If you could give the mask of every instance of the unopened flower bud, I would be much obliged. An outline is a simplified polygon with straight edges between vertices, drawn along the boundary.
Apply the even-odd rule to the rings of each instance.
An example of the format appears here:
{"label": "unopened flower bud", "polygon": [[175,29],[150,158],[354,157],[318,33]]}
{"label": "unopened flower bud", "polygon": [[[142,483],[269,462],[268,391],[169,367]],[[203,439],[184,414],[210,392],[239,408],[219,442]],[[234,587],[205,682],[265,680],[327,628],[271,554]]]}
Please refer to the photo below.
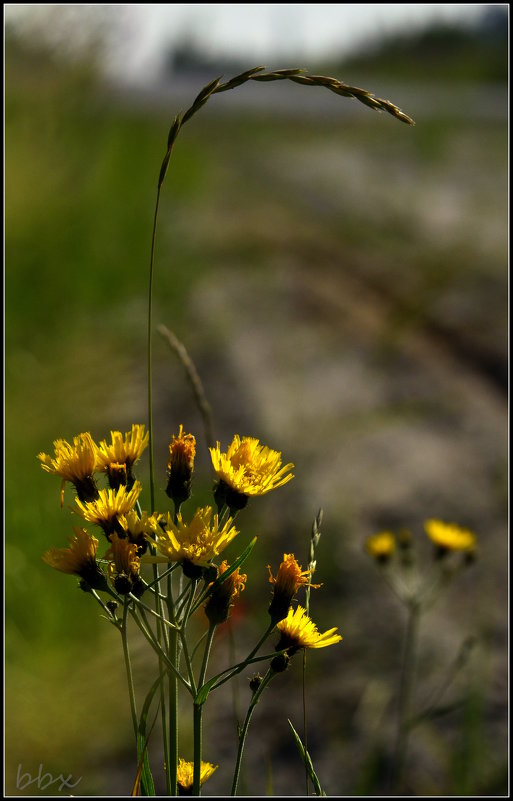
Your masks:
{"label": "unopened flower bud", "polygon": [[263,679],[263,677],[258,673],[257,673],[250,679],[249,684],[250,688],[253,694],[258,690],[260,686]]}
{"label": "unopened flower bud", "polygon": [[194,462],[196,446],[196,442],[195,437],[191,434],[184,434],[182,424],[180,424],[179,432],[177,437],[174,435],[169,447],[170,456],[168,464],[168,482],[166,490],[166,494],[171,498],[178,507],[191,496],[191,486],[194,467]]}
{"label": "unopened flower bud", "polygon": [[287,653],[283,653],[273,658],[270,665],[271,668],[275,673],[284,672],[288,667],[290,659],[289,655]]}

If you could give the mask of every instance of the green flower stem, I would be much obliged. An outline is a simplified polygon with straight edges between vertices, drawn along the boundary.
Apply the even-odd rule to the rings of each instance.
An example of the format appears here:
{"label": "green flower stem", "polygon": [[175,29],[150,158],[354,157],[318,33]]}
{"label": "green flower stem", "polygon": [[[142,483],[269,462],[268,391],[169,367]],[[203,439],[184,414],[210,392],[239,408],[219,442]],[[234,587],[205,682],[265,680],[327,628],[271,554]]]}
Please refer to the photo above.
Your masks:
{"label": "green flower stem", "polygon": [[138,598],[131,593],[130,592],[130,597],[141,609],[155,617],[163,624],[171,629],[175,630],[179,629],[177,625],[166,618],[159,615],[156,612],[146,605]]}
{"label": "green flower stem", "polygon": [[193,660],[198,649],[201,645],[201,644],[205,639],[208,636],[209,630],[206,630],[201,636],[196,643],[192,651],[191,658],[191,660]]}
{"label": "green flower stem", "polygon": [[[154,587],[158,585],[163,578],[167,577],[167,575],[171,573],[179,567],[178,563],[174,563],[170,568],[159,575],[157,579],[147,584],[145,589],[151,591],[155,593]],[[159,597],[165,600],[166,596],[159,594]]]}
{"label": "green flower stem", "polygon": [[[215,689],[242,671],[247,665],[252,663],[252,661],[260,661],[258,660],[253,660],[253,658],[276,625],[271,622],[264,634],[250,653],[242,662],[232,668],[229,668],[230,673],[214,685],[211,689]],[[278,653],[282,653],[282,651],[271,654],[269,657],[262,657],[262,660],[268,658],[272,658]]]}
{"label": "green flower stem", "polygon": [[[112,614],[101,598],[94,589],[90,588],[90,592],[99,604],[107,615],[110,620],[114,619],[113,618]],[[109,595],[113,598],[119,603],[119,596],[118,596],[112,592],[113,591],[108,590]]]}
{"label": "green flower stem", "polygon": [[135,737],[137,742],[138,728],[138,719],[136,707],[134,684],[128,645],[127,632],[127,617],[129,604],[129,600],[125,597],[122,625],[120,629],[122,640],[124,658],[127,678],[131,713]]}
{"label": "green flower stem", "polygon": [[237,756],[231,792],[232,797],[236,795],[240,772],[241,764],[247,733],[253,712],[265,688],[276,673],[269,669],[252,698],[248,709],[244,723],[239,735],[239,740]]}
{"label": "green flower stem", "polygon": [[192,587],[191,585],[197,583],[191,581],[179,595],[177,601],[177,609],[176,613],[178,618],[186,607],[188,609],[181,620],[186,622],[191,613],[192,597],[195,592],[196,586]]}
{"label": "green flower stem", "polygon": [[466,665],[470,657],[471,651],[475,643],[474,638],[470,637],[463,642],[459,651],[455,659],[447,671],[444,679],[432,695],[429,704],[419,713],[412,718],[407,722],[408,728],[411,729],[423,721],[429,718],[438,706],[443,697],[456,678],[458,674]]}
{"label": "green flower stem", "polygon": [[398,724],[395,751],[393,762],[393,786],[398,794],[401,790],[403,773],[406,760],[410,729],[409,725],[411,701],[415,675],[415,667],[421,606],[417,600],[413,599],[408,604],[408,618],[404,644],[398,711]]}
{"label": "green flower stem", "polygon": [[[178,752],[178,680],[176,675],[169,671],[169,686],[168,690],[169,698],[169,759],[170,795],[177,796],[177,776]],[[178,633],[175,631],[170,634],[169,641],[169,658],[172,664],[176,665],[178,657]]]}
{"label": "green flower stem", "polygon": [[191,685],[187,681],[180,673],[175,666],[169,659],[166,653],[163,651],[144,616],[144,612],[140,611],[141,616],[145,619],[143,623],[135,612],[132,615],[139,628],[159,657],[171,672],[178,678],[188,691],[190,693],[192,693]]}
{"label": "green flower stem", "polygon": [[210,624],[207,636],[207,641],[205,647],[198,685],[200,688],[204,682],[210,654],[211,649],[217,626],[214,624]]}
{"label": "green flower stem", "polygon": [[[311,532],[308,555],[308,568],[310,572],[309,582],[306,587],[305,596],[305,606],[306,614],[309,615],[309,608],[311,588],[311,581],[316,568],[315,552],[321,535],[320,528],[323,517],[323,510],[320,508],[313,522]],[[308,752],[307,706],[306,708],[306,680],[307,648],[303,649],[302,672],[302,695],[303,717],[303,728],[304,750]],[[309,796],[309,773],[306,761],[305,762],[305,787],[306,795]]]}
{"label": "green flower stem", "polygon": [[[168,679],[169,685],[168,689],[169,705],[169,762],[170,794],[176,797],[177,793],[178,738],[178,681],[177,676],[170,672]],[[169,649],[168,654],[170,662],[176,666],[178,662],[178,634],[176,625],[173,626],[175,630],[169,633]],[[172,587],[172,575],[168,571],[167,580],[167,595],[168,615],[171,620],[175,621],[175,616]]]}
{"label": "green flower stem", "polygon": [[[155,604],[155,612],[157,619],[157,632],[155,637],[145,617],[144,610],[139,609],[147,628],[147,635],[142,625],[141,630],[157,653],[160,679],[160,699],[165,765],[166,785],[168,794],[172,795],[172,782],[170,768],[167,717],[165,690],[165,664],[175,674],[179,675],[181,680],[185,681],[179,674],[175,665],[168,659],[169,647],[169,641],[167,637],[166,627],[161,623],[165,618],[163,611],[163,603],[159,590],[159,583],[161,579],[158,564],[153,564],[153,583],[157,586],[154,598]],[[149,435],[150,469],[151,512],[154,511],[153,453],[152,446],[152,420],[151,387],[151,289],[153,269],[153,256],[155,237],[155,230],[158,207],[158,196],[157,196],[152,243],[148,327],[148,386],[149,408]],[[151,546],[151,551],[154,556],[155,547]]]}
{"label": "green flower stem", "polygon": [[195,697],[197,693],[197,688],[194,676],[192,665],[192,661],[189,656],[188,649],[187,640],[183,628],[180,628],[178,634],[179,632],[180,641],[182,646],[182,650],[189,678],[190,685],[192,692],[193,696]]}
{"label": "green flower stem", "polygon": [[194,756],[193,779],[193,796],[201,796],[201,785],[200,781],[201,775],[202,745],[202,718],[203,704],[193,704],[193,719],[194,741]]}

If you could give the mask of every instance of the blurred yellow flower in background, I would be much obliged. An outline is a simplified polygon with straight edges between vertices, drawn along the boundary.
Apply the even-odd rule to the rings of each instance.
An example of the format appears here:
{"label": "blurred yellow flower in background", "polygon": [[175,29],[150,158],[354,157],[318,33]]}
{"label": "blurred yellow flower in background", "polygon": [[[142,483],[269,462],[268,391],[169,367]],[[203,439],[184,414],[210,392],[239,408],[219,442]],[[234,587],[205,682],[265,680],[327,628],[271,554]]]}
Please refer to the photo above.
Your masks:
{"label": "blurred yellow flower in background", "polygon": [[393,554],[396,548],[396,539],[394,533],[387,531],[383,531],[368,537],[365,543],[365,549],[370,556],[381,562],[386,562]]}
{"label": "blurred yellow flower in background", "polygon": [[474,533],[453,523],[446,523],[437,519],[428,519],[423,525],[428,536],[437,548],[446,551],[472,551],[476,548],[477,537]]}

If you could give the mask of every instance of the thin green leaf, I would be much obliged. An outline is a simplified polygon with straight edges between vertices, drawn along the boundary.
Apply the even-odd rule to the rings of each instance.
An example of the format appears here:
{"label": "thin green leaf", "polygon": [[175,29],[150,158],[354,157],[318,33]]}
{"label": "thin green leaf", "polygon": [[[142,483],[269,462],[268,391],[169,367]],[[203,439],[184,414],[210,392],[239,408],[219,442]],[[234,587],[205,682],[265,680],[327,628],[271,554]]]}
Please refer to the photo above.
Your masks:
{"label": "thin green leaf", "polygon": [[233,676],[236,675],[247,666],[262,661],[270,660],[277,656],[283,654],[287,649],[282,650],[261,656],[252,658],[244,661],[236,665],[226,669],[213,677],[200,688],[194,700],[194,704],[201,705],[205,702],[211,690],[214,689],[217,683],[221,684],[228,680]]}
{"label": "thin green leaf", "polygon": [[138,786],[139,782],[143,796],[155,796],[155,791],[153,779],[150,768],[147,753],[147,745],[154,723],[152,725],[147,735],[146,730],[147,719],[152,701],[161,681],[161,676],[159,676],[152,685],[145,699],[138,727],[137,745],[139,764],[138,774],[133,789],[132,795],[137,795]]}
{"label": "thin green leaf", "polygon": [[321,788],[319,780],[314,770],[312,762],[309,753],[304,747],[302,742],[291,722],[289,718],[288,721],[290,727],[300,756],[307,770],[315,790],[316,796],[326,796],[326,794]]}

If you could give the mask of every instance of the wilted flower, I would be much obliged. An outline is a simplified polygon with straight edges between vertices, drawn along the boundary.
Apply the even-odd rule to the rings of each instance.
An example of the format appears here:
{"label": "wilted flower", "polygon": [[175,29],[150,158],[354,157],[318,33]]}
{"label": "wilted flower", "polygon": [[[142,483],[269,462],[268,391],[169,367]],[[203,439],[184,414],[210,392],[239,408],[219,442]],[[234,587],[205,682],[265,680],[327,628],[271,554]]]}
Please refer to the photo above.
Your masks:
{"label": "wilted flower", "polygon": [[[205,612],[211,624],[218,625],[228,620],[230,607],[233,605],[236,599],[245,588],[245,584],[248,576],[239,572],[239,568],[236,568],[214,591],[209,597],[205,605]],[[225,560],[220,564],[218,577],[228,570],[229,566],[227,561]]]}

